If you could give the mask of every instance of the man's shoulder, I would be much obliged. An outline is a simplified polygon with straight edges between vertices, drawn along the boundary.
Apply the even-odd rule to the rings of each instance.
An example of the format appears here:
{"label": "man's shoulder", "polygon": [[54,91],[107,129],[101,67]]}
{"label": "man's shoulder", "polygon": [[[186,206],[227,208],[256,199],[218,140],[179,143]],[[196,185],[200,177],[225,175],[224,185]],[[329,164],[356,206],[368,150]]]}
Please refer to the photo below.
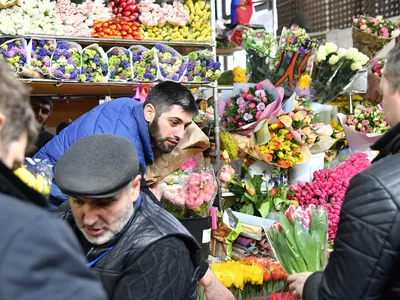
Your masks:
{"label": "man's shoulder", "polygon": [[398,176],[400,172],[400,154],[393,154],[395,155],[390,155],[375,162],[368,168],[362,173],[369,175],[378,179],[382,181],[382,183],[387,183],[391,184],[395,182],[400,182],[400,176]]}

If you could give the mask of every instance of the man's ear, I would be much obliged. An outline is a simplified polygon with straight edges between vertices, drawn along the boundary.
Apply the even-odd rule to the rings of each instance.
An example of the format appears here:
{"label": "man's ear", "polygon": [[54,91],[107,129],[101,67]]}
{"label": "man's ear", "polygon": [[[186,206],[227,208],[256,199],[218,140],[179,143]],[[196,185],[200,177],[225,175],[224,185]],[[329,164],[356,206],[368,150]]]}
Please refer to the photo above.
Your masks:
{"label": "man's ear", "polygon": [[131,198],[133,202],[136,202],[139,196],[140,190],[140,185],[142,176],[141,175],[137,175],[133,181],[131,183],[130,194],[131,192]]}
{"label": "man's ear", "polygon": [[156,112],[154,106],[151,104],[146,104],[144,108],[144,116],[145,120],[149,123],[153,121],[156,115]]}
{"label": "man's ear", "polygon": [[0,113],[0,132],[4,126],[4,125],[6,118],[4,114]]}

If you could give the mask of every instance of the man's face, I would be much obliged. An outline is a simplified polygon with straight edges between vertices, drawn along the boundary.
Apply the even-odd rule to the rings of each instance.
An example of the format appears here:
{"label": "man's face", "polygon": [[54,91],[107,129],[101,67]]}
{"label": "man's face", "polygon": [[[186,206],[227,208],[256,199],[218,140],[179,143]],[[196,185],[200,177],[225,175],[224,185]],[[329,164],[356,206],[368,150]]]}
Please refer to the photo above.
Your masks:
{"label": "man's face", "polygon": [[177,145],[181,139],[182,139],[187,128],[192,122],[193,114],[189,113],[185,111],[178,105],[174,105],[169,111],[163,113],[159,116],[156,116],[150,123],[150,136],[155,147],[160,150],[161,153],[170,153]]}
{"label": "man's face", "polygon": [[382,106],[386,120],[390,126],[394,126],[400,122],[400,93],[398,90],[394,92],[390,90],[389,82],[385,75],[382,75],[380,83],[380,89],[382,93]]}
{"label": "man's face", "polygon": [[4,149],[0,142],[0,147],[2,148],[0,152],[1,156],[0,158],[5,165],[9,168],[11,169],[15,169],[19,167],[23,164],[25,156],[25,152],[27,147],[28,138],[26,132],[23,132],[23,133],[18,139],[13,141],[8,145],[7,144],[7,149]]}
{"label": "man's face", "polygon": [[125,226],[131,218],[134,212],[134,203],[138,198],[140,187],[140,182],[141,176],[137,176],[134,181],[127,186],[121,193],[111,198],[97,199],[82,197],[70,197],[70,204],[77,226],[89,242],[96,245],[102,245],[114,239],[118,233],[122,231]]}
{"label": "man's face", "polygon": [[51,106],[48,104],[43,104],[41,103],[37,100],[32,100],[31,105],[35,113],[35,114],[37,120],[41,125],[45,125],[49,116],[50,116],[51,112]]}

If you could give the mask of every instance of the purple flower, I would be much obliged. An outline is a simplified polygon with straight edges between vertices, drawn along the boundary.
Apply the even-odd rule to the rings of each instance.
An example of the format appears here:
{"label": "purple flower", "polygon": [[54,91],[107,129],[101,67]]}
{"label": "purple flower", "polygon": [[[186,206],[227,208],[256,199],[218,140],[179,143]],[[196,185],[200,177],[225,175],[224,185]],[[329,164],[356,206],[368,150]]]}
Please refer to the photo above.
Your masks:
{"label": "purple flower", "polygon": [[93,59],[93,62],[97,65],[101,64],[100,63],[100,57],[97,55],[95,55]]}
{"label": "purple flower", "polygon": [[242,105],[245,104],[245,100],[241,97],[239,97],[236,102],[238,105]]}
{"label": "purple flower", "polygon": [[121,53],[119,53],[119,49],[118,48],[114,48],[111,53],[113,53],[111,54],[117,56]]}
{"label": "purple flower", "polygon": [[253,117],[251,114],[247,113],[245,113],[243,117],[244,120],[247,121],[251,120]]}
{"label": "purple flower", "polygon": [[39,40],[39,44],[41,48],[42,47],[46,45],[46,41],[44,40]]}
{"label": "purple flower", "polygon": [[257,110],[259,111],[263,111],[265,108],[265,104],[263,103],[259,103],[257,106]]}
{"label": "purple flower", "polygon": [[144,78],[149,79],[153,79],[153,75],[151,73],[147,72],[144,73]]}
{"label": "purple flower", "polygon": [[125,49],[123,50],[125,54],[125,55],[129,57],[130,55],[129,50]]}
{"label": "purple flower", "polygon": [[138,55],[133,54],[132,57],[132,58],[134,62],[139,61],[140,61],[140,56]]}
{"label": "purple flower", "polygon": [[88,74],[86,74],[86,81],[91,81],[92,79],[92,77]]}
{"label": "purple flower", "polygon": [[155,48],[160,51],[164,50],[164,49],[163,45],[159,44],[157,44],[156,43]]}
{"label": "purple flower", "polygon": [[55,71],[54,72],[54,77],[55,77],[60,79],[64,77],[64,73],[62,71],[58,70],[57,70]]}
{"label": "purple flower", "polygon": [[46,49],[42,48],[39,50],[39,55],[43,57],[47,55],[47,53],[48,53]]}
{"label": "purple flower", "polygon": [[79,70],[75,69],[70,73],[70,79],[76,79],[78,75],[78,71]]}
{"label": "purple flower", "polygon": [[122,65],[125,69],[129,68],[129,63],[125,60],[124,59],[121,63]]}
{"label": "purple flower", "polygon": [[117,71],[118,70],[114,70],[111,72],[111,76],[114,77],[116,75]]}
{"label": "purple flower", "polygon": [[106,76],[108,72],[108,66],[105,64],[101,66],[101,68],[103,76]]}

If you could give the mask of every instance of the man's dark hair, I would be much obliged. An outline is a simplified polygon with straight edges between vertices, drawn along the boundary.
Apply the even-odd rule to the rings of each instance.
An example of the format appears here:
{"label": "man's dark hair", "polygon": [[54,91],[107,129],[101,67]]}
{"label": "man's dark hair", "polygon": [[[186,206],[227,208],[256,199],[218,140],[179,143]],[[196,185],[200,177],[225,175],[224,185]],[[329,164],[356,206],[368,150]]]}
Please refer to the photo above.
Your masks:
{"label": "man's dark hair", "polygon": [[148,95],[144,104],[145,105],[150,104],[154,106],[158,116],[164,113],[169,111],[173,105],[178,105],[186,112],[194,114],[198,114],[198,107],[194,98],[192,94],[189,89],[182,85],[178,83],[166,81],[158,84],[154,86]]}
{"label": "man's dark hair", "polygon": [[72,122],[71,120],[69,120],[59,123],[57,127],[56,128],[56,133],[57,135],[65,128],[69,126]]}
{"label": "man's dark hair", "polygon": [[47,96],[32,96],[30,97],[31,101],[37,101],[42,104],[46,104],[50,106],[50,111],[53,111],[53,102],[51,97]]}

